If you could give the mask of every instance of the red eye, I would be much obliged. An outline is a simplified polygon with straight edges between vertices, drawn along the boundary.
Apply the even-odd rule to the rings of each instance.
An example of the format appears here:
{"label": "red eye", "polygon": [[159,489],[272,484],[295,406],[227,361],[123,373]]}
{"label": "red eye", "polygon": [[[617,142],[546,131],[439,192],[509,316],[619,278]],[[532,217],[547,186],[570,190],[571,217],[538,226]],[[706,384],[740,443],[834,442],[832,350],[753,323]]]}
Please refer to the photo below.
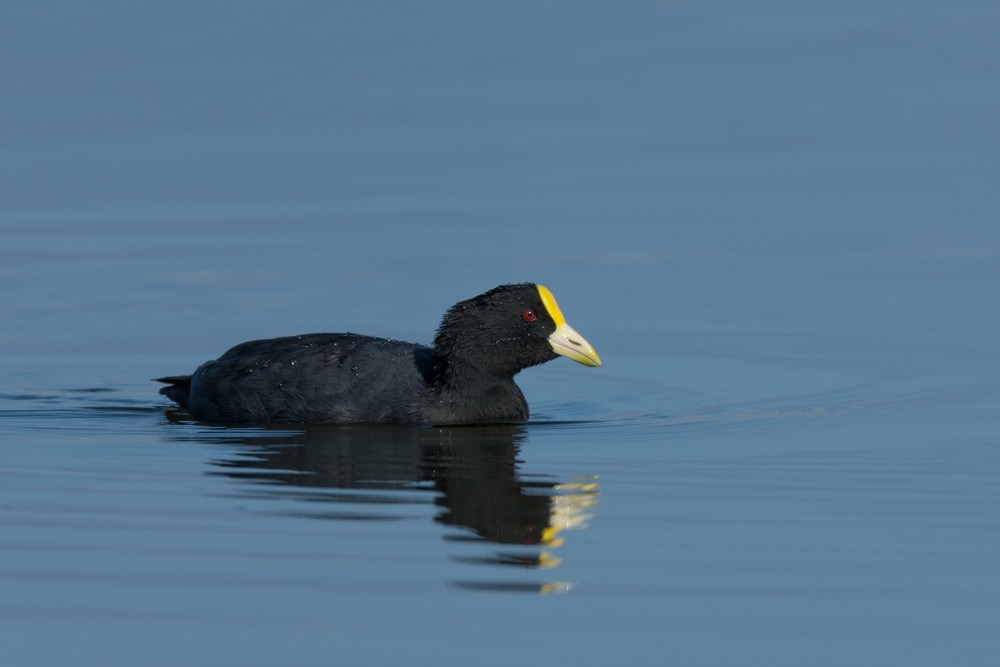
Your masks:
{"label": "red eye", "polygon": [[522,317],[526,322],[531,322],[536,320],[537,316],[535,312],[529,309],[523,312]]}

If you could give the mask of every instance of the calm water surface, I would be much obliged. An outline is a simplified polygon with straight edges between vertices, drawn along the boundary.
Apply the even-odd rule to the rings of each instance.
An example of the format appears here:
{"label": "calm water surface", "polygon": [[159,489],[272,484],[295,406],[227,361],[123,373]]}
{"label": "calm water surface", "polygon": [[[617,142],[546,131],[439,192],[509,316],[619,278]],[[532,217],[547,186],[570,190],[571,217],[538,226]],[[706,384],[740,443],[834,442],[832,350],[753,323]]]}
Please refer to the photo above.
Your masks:
{"label": "calm water surface", "polygon": [[[541,3],[469,8],[386,3],[337,10],[314,4],[129,5],[14,2],[0,12],[0,454],[0,654],[5,665],[393,665],[398,664],[993,665],[1000,661],[1000,301],[1000,166],[998,10],[990,3],[857,3],[835,6],[642,3],[629,8]],[[242,340],[317,331],[355,331],[427,343],[446,307],[497,284],[524,279],[550,286],[572,325],[594,343],[606,365],[590,370],[560,359],[519,376],[534,413],[526,425],[473,428],[223,428],[198,424],[160,398],[149,378],[188,371]]]}

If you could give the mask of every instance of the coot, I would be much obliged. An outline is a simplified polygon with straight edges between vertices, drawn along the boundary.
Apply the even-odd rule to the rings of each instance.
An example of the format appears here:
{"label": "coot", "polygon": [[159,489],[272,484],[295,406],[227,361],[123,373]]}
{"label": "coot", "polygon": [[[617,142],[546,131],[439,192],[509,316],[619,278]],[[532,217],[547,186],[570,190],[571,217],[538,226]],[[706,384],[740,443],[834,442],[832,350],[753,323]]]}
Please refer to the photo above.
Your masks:
{"label": "coot", "polygon": [[563,356],[588,366],[602,365],[594,348],[567,323],[551,292],[541,285],[526,283],[499,286],[471,299],[460,302],[445,313],[432,347],[353,333],[311,334],[248,342],[235,346],[217,359],[202,365],[190,375],[157,378],[168,385],[159,390],[201,421],[231,424],[303,424],[364,423],[457,424],[522,421],[529,417],[528,404],[513,378],[520,370]]}

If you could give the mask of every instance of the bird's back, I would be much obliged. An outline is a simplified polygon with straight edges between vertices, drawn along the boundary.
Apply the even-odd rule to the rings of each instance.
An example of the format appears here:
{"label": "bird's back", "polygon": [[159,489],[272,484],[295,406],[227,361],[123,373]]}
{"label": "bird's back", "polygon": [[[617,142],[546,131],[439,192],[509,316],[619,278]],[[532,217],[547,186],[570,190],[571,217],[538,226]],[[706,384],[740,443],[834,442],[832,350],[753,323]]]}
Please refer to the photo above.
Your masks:
{"label": "bird's back", "polygon": [[[419,421],[419,409],[426,393],[426,381],[431,365],[431,349],[421,345],[347,333],[335,334],[313,334],[247,342],[232,348],[216,360],[205,363],[191,375],[186,407],[200,420],[223,423],[330,423]],[[184,391],[175,385],[160,390],[170,396]]]}

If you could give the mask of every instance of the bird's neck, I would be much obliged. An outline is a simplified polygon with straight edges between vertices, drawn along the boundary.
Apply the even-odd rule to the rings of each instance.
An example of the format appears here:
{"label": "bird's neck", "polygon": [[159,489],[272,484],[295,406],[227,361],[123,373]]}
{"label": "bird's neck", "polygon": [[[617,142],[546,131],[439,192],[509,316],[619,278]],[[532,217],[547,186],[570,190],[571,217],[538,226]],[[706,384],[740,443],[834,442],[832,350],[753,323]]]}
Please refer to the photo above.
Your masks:
{"label": "bird's neck", "polygon": [[458,412],[469,417],[462,421],[470,422],[522,421],[528,418],[528,406],[523,394],[513,380],[514,373],[492,369],[485,369],[457,355],[451,354],[446,358],[436,359],[430,388],[432,404],[441,410],[442,415]]}

